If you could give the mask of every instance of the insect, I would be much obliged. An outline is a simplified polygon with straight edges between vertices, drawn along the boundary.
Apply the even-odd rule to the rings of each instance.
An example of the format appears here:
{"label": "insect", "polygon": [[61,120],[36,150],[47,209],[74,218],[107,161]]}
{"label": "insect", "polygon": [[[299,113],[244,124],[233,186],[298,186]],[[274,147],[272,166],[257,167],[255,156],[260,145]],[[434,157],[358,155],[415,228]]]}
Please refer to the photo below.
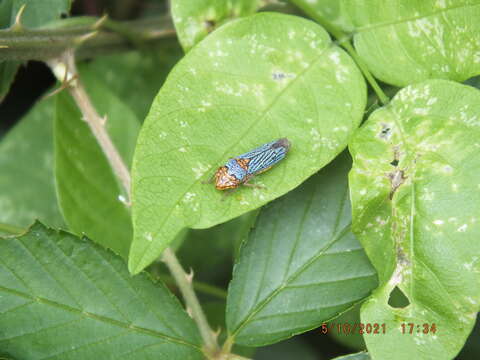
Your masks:
{"label": "insect", "polygon": [[252,177],[268,170],[285,157],[291,145],[286,137],[280,139],[267,143],[255,149],[231,159],[223,166],[219,167],[213,177],[216,189],[223,190],[237,188],[242,184],[246,186],[258,187],[260,186],[247,183]]}

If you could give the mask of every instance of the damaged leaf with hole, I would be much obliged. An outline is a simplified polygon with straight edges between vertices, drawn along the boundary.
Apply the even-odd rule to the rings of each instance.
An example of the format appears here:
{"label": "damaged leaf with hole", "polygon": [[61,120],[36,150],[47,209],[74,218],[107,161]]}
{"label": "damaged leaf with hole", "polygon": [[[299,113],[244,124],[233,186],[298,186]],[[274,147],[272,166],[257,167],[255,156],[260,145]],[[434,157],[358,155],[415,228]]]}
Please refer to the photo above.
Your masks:
{"label": "damaged leaf with hole", "polygon": [[[480,302],[480,171],[480,92],[474,88],[444,80],[432,80],[401,89],[389,105],[374,112],[350,142],[350,149],[355,163],[349,175],[353,217],[352,229],[360,240],[379,275],[380,285],[371,298],[362,306],[361,319],[364,323],[385,323],[388,331],[380,337],[366,336],[367,346],[373,358],[388,359],[421,358],[450,359],[455,357],[473,327]],[[406,335],[401,332],[401,323],[435,324],[437,329],[441,329],[442,335],[415,333]],[[392,306],[389,300],[394,289],[405,297],[404,306]],[[404,349],[401,353],[390,353],[393,345]]]}

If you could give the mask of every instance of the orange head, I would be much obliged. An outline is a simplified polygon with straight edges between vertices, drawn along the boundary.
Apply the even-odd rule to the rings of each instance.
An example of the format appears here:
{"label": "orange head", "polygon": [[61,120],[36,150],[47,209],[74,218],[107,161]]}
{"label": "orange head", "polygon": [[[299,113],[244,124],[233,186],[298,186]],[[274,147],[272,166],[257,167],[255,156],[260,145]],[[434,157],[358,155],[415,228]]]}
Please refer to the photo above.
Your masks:
{"label": "orange head", "polygon": [[225,166],[221,166],[223,167],[219,167],[215,174],[215,185],[216,189],[220,190],[224,190],[238,187],[240,184],[240,182],[235,176],[228,173],[228,168]]}

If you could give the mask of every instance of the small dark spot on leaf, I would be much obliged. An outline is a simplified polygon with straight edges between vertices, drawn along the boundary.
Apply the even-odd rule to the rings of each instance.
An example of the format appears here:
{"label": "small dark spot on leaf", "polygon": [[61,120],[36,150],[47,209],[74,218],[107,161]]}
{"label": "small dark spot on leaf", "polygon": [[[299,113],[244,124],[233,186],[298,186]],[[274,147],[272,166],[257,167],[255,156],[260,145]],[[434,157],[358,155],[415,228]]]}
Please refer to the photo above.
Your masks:
{"label": "small dark spot on leaf", "polygon": [[398,166],[399,160],[398,159],[394,159],[390,164],[393,166],[396,166],[394,167]]}
{"label": "small dark spot on leaf", "polygon": [[387,124],[382,124],[382,129],[379,134],[379,137],[385,140],[388,140],[391,136],[391,127]]}
{"label": "small dark spot on leaf", "polygon": [[61,12],[60,14],[60,18],[63,19],[67,18],[68,16],[69,15],[65,12]]}
{"label": "small dark spot on leaf", "polygon": [[215,24],[216,24],[214,20],[206,20],[204,23],[205,27],[208,33],[209,31],[209,33],[214,30]]}

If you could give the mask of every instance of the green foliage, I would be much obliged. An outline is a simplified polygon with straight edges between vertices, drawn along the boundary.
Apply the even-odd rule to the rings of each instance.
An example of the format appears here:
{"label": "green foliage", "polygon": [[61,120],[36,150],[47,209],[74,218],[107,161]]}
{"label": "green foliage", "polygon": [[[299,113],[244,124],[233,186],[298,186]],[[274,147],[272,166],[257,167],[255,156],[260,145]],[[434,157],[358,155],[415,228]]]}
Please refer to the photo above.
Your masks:
{"label": "green foliage", "polygon": [[[365,104],[365,84],[353,62],[341,49],[331,43],[327,33],[318,25],[296,17],[269,13],[256,15],[229,23],[219,29],[193,49],[173,69],[154,102],[139,136],[133,166],[133,212],[134,238],[129,259],[129,268],[135,274],[154,260],[183,227],[206,228],[228,220],[256,208],[294,188],[336,156],[345,146],[350,135],[360,122]],[[267,189],[241,189],[232,196],[225,198],[212,186],[201,184],[212,176],[216,168],[224,164],[229,158],[280,137],[286,137],[292,142],[292,148],[286,160],[259,178]],[[278,34],[278,27],[288,30]]]}
{"label": "green foliage", "polygon": [[53,144],[52,131],[52,121],[54,113],[54,99],[49,99],[38,102],[24,118],[4,137],[0,143],[0,223],[12,225],[21,228],[26,228],[33,223],[35,219],[39,219],[50,226],[57,227],[63,227],[63,220],[57,205],[54,182],[53,158],[52,149]]}
{"label": "green foliage", "polygon": [[334,27],[353,34],[354,45],[360,56],[374,75],[382,81],[398,86],[403,86],[427,79],[438,78],[462,81],[480,73],[480,42],[477,37],[480,32],[480,0],[396,0],[392,1],[376,0],[359,1],[355,0],[326,1],[290,0],[321,23],[328,22]]}
{"label": "green foliage", "polygon": [[0,287],[0,322],[2,329],[0,336],[0,348],[17,359],[37,359],[41,358],[62,359],[114,358],[140,359],[153,358],[202,359],[199,336],[195,326],[178,302],[163,285],[154,283],[144,274],[134,277],[130,276],[122,259],[87,240],[82,240],[65,232],[57,232],[37,223],[26,234],[18,238],[0,239],[0,275],[2,280]]}
{"label": "green foliage", "polygon": [[[462,346],[474,324],[480,301],[480,246],[478,240],[480,234],[479,209],[480,199],[478,170],[480,166],[479,133],[480,94],[477,89],[468,86],[440,80],[432,80],[402,89],[387,107],[375,111],[352,141],[350,147],[354,160],[354,165],[350,175],[353,217],[353,230],[357,234],[379,275],[380,286],[362,307],[361,316],[363,323],[386,323],[387,333],[381,336],[365,336],[368,349],[374,358],[404,359],[405,357],[416,358],[427,352],[431,358],[453,358]],[[389,295],[395,287],[399,288],[410,301],[408,307],[394,308],[388,305]],[[421,330],[424,323],[436,325],[439,334],[423,334]],[[400,331],[402,323],[415,323],[414,333],[405,335]],[[394,346],[401,346],[402,352],[391,352]]]}
{"label": "green foliage", "polygon": [[192,1],[176,0],[172,0],[171,3],[172,8],[171,12],[179,40],[185,51],[189,51],[192,47],[216,28],[229,21],[235,18],[252,14],[257,10],[260,0],[198,0]]}
{"label": "green foliage", "polygon": [[[328,349],[332,340],[360,352],[335,358],[356,360],[381,359],[477,359],[480,321],[474,326],[480,303],[480,140],[480,0],[289,0],[297,7],[270,0],[171,0],[171,17],[136,18],[138,14],[160,14],[167,10],[166,2],[94,0],[78,4],[76,12],[91,5],[90,14],[106,9],[133,22],[79,15],[58,22],[60,15],[69,12],[70,0],[0,0],[0,59],[0,85],[0,100],[5,96],[23,59],[49,60],[74,46],[81,81],[97,112],[107,120],[104,128],[132,173],[132,214],[123,187],[80,111],[88,101],[71,98],[68,91],[36,103],[14,128],[0,140],[0,240],[0,359],[247,359],[326,359],[346,352]],[[285,160],[252,180],[264,189],[241,187],[228,196],[205,182],[230,158],[284,136],[293,144]],[[314,329],[324,322],[358,330],[349,335],[330,330],[330,337]],[[186,311],[162,284],[139,272],[157,259],[148,270],[184,299]],[[381,334],[359,334],[358,325],[381,324]],[[254,12],[267,9],[298,15],[300,9],[316,22],[292,15]],[[141,48],[123,55],[96,56],[131,47]],[[346,153],[338,156],[348,144],[354,166]],[[202,308],[211,325],[203,323]],[[175,260],[177,255],[188,275]],[[371,86],[367,94],[364,77]],[[285,340],[312,329],[308,334]]]}
{"label": "green foliage", "polygon": [[351,216],[348,196],[347,173],[350,167],[350,160],[343,156],[300,187],[262,210],[248,241],[242,247],[229,289],[227,305],[227,325],[230,335],[236,343],[252,346],[259,346],[279,341],[298,333],[320,326],[323,322],[336,316],[367,296],[377,284],[375,272],[358,242],[350,231]]}

